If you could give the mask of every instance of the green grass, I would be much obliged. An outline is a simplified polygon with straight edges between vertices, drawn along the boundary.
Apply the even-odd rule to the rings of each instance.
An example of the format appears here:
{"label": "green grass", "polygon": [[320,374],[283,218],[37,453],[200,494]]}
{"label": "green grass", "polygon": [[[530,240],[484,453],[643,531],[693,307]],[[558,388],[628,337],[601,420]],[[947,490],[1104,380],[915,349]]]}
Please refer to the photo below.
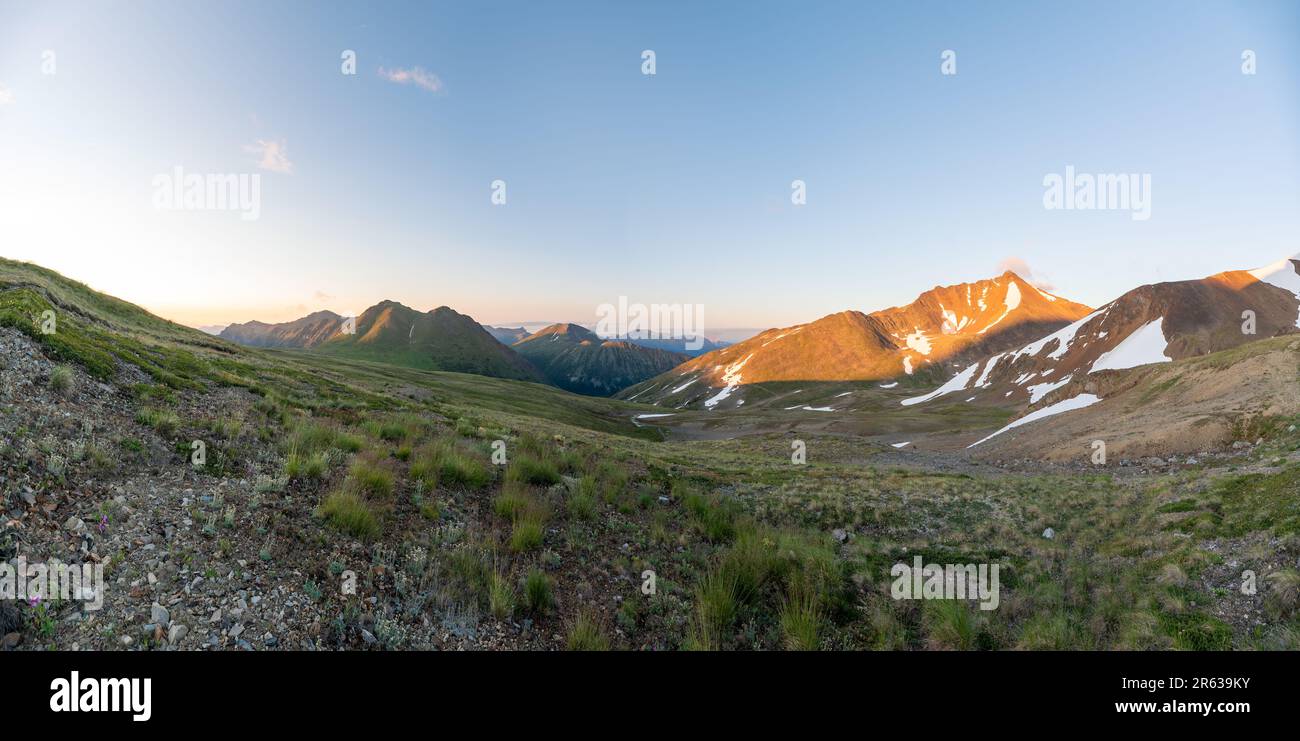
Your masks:
{"label": "green grass", "polygon": [[71,366],[65,365],[61,365],[54,368],[51,372],[49,381],[51,390],[60,396],[68,396],[72,389],[74,375]]}
{"label": "green grass", "polygon": [[818,592],[796,581],[787,590],[787,594],[780,607],[779,620],[785,646],[788,650],[805,651],[818,650],[823,616]]}
{"label": "green grass", "polygon": [[414,460],[410,469],[411,479],[424,483],[429,489],[440,486],[449,487],[461,487],[469,489],[481,489],[491,481],[491,474],[485,461],[479,457],[463,450],[451,440],[444,440],[423,447],[414,453]]}
{"label": "green grass", "polygon": [[569,626],[566,641],[567,648],[571,651],[609,651],[610,642],[602,627],[601,622],[594,611],[582,609],[575,616]]}
{"label": "green grass", "polygon": [[544,519],[535,509],[522,514],[514,521],[510,539],[510,549],[521,553],[535,550],[542,545],[544,534]]}
{"label": "green grass", "polygon": [[560,482],[560,474],[555,464],[549,460],[526,453],[521,453],[507,467],[506,480],[537,486],[549,486]]}
{"label": "green grass", "polygon": [[543,615],[554,606],[554,588],[550,577],[540,570],[533,567],[526,575],[523,589],[525,605],[529,612],[536,615]]}
{"label": "green grass", "polygon": [[514,614],[516,600],[515,590],[507,578],[498,572],[492,572],[489,577],[488,586],[489,608],[492,615],[498,620],[506,620]]}
{"label": "green grass", "polygon": [[322,504],[320,510],[321,514],[332,526],[345,533],[363,540],[371,540],[378,536],[380,529],[378,518],[366,503],[355,493],[344,491],[337,491],[330,494]]}
{"label": "green grass", "polygon": [[363,457],[358,457],[354,461],[344,485],[350,490],[357,493],[369,500],[386,500],[392,497],[394,476],[391,470],[376,460],[369,460]]}
{"label": "green grass", "polygon": [[173,412],[150,407],[142,407],[137,412],[135,417],[137,422],[153,429],[165,438],[175,434],[180,424],[178,416]]}
{"label": "green grass", "polygon": [[295,449],[290,451],[286,458],[283,471],[285,476],[291,480],[299,480],[303,479],[317,481],[324,479],[329,471],[328,453],[322,452],[307,454],[302,454]]}

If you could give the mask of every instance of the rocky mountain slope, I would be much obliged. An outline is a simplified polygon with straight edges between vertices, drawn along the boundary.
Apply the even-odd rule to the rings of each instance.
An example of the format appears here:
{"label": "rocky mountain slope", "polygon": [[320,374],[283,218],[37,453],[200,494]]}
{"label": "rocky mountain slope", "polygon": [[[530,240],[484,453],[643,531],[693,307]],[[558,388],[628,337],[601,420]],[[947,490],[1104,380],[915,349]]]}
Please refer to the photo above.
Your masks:
{"label": "rocky mountain slope", "polygon": [[1093,374],[1209,354],[1261,339],[1298,332],[1300,311],[1300,275],[1296,274],[1298,260],[1287,260],[1284,265],[1252,271],[1228,271],[1202,279],[1143,285],[1071,324],[1019,347],[971,363],[935,391],[903,403],[921,403],[949,393],[965,392],[978,398],[986,394],[1032,405],[1058,398],[1068,398],[1089,389]]}
{"label": "rocky mountain slope", "polygon": [[[1203,279],[1145,285],[1134,289],[1078,321],[1023,346],[969,364],[931,392],[901,400],[904,406],[923,405],[953,393],[969,402],[1013,403],[1023,414],[990,438],[1023,426],[1025,435],[1039,436],[1048,425],[1026,426],[1041,419],[1100,405],[1082,417],[1093,418],[1117,408],[1116,404],[1098,405],[1104,400],[1130,391],[1138,384],[1119,379],[1135,378],[1127,370],[1220,353],[1261,340],[1300,333],[1300,259],[1287,259],[1261,270],[1223,272]],[[1202,429],[1198,435],[1182,428],[1146,429],[1151,439],[1172,450],[1171,432],[1182,430],[1172,438],[1194,447],[1211,438],[1220,439],[1236,417],[1223,408],[1213,413],[1202,403],[1193,414],[1190,407],[1182,408],[1180,418]],[[1219,367],[1220,381],[1212,380],[1204,369],[1196,375],[1196,387],[1205,390],[1236,383],[1257,397],[1270,373],[1255,374]],[[1294,343],[1284,343],[1269,362],[1294,365]],[[1150,424],[1141,412],[1146,403],[1126,406],[1136,413],[1128,427]],[[1163,379],[1164,389],[1188,385],[1179,372]],[[1144,400],[1167,402],[1180,394],[1148,394]],[[1179,409],[1147,409],[1146,414],[1179,414]],[[1115,434],[1126,425],[1114,422]],[[1202,400],[1185,397],[1186,404]]]}
{"label": "rocky mountain slope", "polygon": [[743,403],[743,385],[779,381],[889,380],[914,374],[947,375],[951,366],[1022,344],[1088,315],[1088,307],[1045,293],[1009,271],[996,278],[930,289],[909,305],[868,313],[845,311],[800,326],[768,330],[748,340],[697,358],[620,394],[620,398],[675,407],[729,408]]}
{"label": "rocky mountain slope", "polygon": [[556,324],[541,330],[514,344],[512,348],[539,369],[551,383],[566,390],[589,395],[606,396],[672,368],[689,359],[686,355],[640,346],[627,341],[602,340],[593,332],[575,324]]}

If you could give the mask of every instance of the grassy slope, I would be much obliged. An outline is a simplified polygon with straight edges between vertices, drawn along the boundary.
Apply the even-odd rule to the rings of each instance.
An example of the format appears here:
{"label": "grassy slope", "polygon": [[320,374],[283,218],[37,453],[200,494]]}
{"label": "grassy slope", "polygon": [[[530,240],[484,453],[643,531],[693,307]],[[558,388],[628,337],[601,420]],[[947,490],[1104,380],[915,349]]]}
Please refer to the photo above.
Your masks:
{"label": "grassy slope", "polygon": [[[113,379],[111,352],[153,374],[152,404],[183,412],[184,405],[167,399],[204,398],[220,385],[244,387],[260,398],[250,432],[214,447],[213,458],[252,461],[269,445],[284,467],[254,473],[285,478],[286,493],[320,503],[319,510],[285,514],[309,532],[298,540],[427,548],[435,592],[420,610],[472,607],[488,623],[524,613],[573,641],[673,648],[1206,648],[1300,645],[1295,593],[1271,591],[1260,596],[1271,618],[1264,628],[1228,622],[1244,608],[1226,565],[1285,575],[1300,551],[1295,432],[1279,425],[1259,455],[1277,462],[1239,476],[1191,470],[1174,476],[1114,478],[1108,475],[991,473],[977,477],[901,468],[874,461],[886,453],[845,436],[806,435],[808,464],[790,464],[790,436],[773,434],[726,441],[656,442],[654,429],[634,430],[624,421],[628,412],[653,408],[570,395],[544,386],[293,353],[238,348],[164,321],[34,267],[0,262],[0,318],[35,338],[47,352]],[[986,614],[965,603],[889,600],[889,566],[914,554],[942,563],[995,561],[1004,565],[1002,607]],[[142,414],[161,441],[190,439],[197,421],[180,419],[164,427]],[[32,312],[53,305],[61,312],[58,335],[42,336],[31,322]],[[549,581],[555,608],[531,604],[533,573]],[[508,440],[511,467],[487,466],[488,442]],[[660,574],[659,591],[648,599],[638,593],[639,574],[647,567]],[[200,543],[185,545],[196,564],[223,558]],[[622,607],[607,615],[611,589],[623,597]],[[74,489],[84,473],[74,466],[63,484]],[[843,546],[829,536],[839,527],[853,533]],[[340,624],[347,628],[350,607],[338,605]]]}

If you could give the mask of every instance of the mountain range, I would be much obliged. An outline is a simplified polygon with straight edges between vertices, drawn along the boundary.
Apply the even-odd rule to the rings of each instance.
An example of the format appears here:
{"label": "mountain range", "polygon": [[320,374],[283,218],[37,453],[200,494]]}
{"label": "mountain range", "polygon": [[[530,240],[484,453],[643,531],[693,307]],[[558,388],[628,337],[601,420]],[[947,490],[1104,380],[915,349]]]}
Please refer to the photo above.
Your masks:
{"label": "mountain range", "polygon": [[552,384],[569,391],[591,395],[605,396],[668,370],[689,359],[686,355],[643,346],[620,340],[602,340],[594,332],[575,324],[552,325],[514,343],[511,348],[534,364]]}
{"label": "mountain range", "polygon": [[843,311],[803,325],[765,331],[747,340],[690,361],[654,379],[621,392],[620,398],[679,407],[728,408],[743,404],[743,394],[734,393],[740,385],[782,381],[890,380],[915,374],[926,378],[945,375],[946,367],[1026,343],[1088,315],[1090,308],[1040,290],[1011,271],[996,278],[933,288],[908,305],[873,312]]}
{"label": "mountain range", "polygon": [[227,326],[218,336],[244,345],[275,349],[295,349],[423,369],[459,372],[549,384],[580,394],[607,396],[686,361],[688,356],[627,341],[606,341],[577,324],[554,324],[530,335],[522,328],[491,328],[445,306],[423,313],[394,301],[383,301],[363,312],[353,323],[332,311],[319,311],[290,322],[271,324],[255,321]]}

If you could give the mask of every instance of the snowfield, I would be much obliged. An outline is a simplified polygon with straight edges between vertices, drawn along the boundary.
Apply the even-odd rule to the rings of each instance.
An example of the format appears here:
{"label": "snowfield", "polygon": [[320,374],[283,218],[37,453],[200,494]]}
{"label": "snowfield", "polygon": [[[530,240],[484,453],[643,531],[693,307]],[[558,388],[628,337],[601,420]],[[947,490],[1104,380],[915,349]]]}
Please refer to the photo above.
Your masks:
{"label": "snowfield", "polygon": [[1089,406],[1102,400],[1093,394],[1081,394],[1081,395],[1044,407],[1014,421],[984,438],[968,446],[968,449],[983,443],[992,438],[1016,427],[1048,417]]}
{"label": "snowfield", "polygon": [[970,366],[952,378],[942,386],[929,393],[919,397],[912,397],[901,401],[901,405],[908,406],[925,402],[943,395],[964,389],[968,384],[979,366],[978,362]]}
{"label": "snowfield", "polygon": [[1030,394],[1030,405],[1036,403],[1043,397],[1056,389],[1066,385],[1071,380],[1072,376],[1068,375],[1055,383],[1044,383],[1028,386],[1027,390]]}
{"label": "snowfield", "polygon": [[1148,323],[1135,331],[1112,350],[1099,356],[1088,373],[1105,370],[1130,368],[1152,363],[1169,362],[1173,359],[1165,354],[1168,344],[1165,338],[1162,327],[1164,319],[1162,317]]}

